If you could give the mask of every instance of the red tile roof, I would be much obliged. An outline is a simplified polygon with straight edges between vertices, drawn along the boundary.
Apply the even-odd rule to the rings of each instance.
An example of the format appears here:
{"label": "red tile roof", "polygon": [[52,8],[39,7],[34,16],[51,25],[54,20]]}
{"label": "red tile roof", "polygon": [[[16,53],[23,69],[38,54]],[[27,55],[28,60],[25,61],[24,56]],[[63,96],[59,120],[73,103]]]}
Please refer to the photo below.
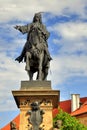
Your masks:
{"label": "red tile roof", "polygon": [[75,116],[80,115],[86,113],[87,113],[87,100],[81,107],[71,113],[71,116]]}
{"label": "red tile roof", "polygon": [[71,100],[67,100],[65,101],[61,101],[60,104],[60,108],[64,111],[68,113],[71,113]]}
{"label": "red tile roof", "polygon": [[[66,101],[62,101],[59,103],[59,107],[65,112],[69,113],[70,115],[71,111],[71,100],[64,100]],[[82,97],[84,98],[80,98],[80,102],[83,103],[87,101],[87,97]],[[53,117],[55,117],[58,112],[58,109],[54,109],[53,112]]]}
{"label": "red tile roof", "polygon": [[[69,100],[65,100],[67,101],[62,101],[59,103],[59,107],[64,111],[68,113],[71,113],[71,101]],[[53,110],[53,117],[55,117],[58,113],[58,109],[56,108],[54,109]]]}

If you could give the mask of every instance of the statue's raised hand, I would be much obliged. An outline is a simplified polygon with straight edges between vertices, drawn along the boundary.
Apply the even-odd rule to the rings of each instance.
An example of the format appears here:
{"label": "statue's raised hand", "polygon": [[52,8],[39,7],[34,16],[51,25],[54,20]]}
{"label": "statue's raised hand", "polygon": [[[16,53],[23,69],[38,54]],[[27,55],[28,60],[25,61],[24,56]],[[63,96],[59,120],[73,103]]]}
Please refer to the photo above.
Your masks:
{"label": "statue's raised hand", "polygon": [[20,29],[20,26],[17,25],[13,27],[16,29]]}

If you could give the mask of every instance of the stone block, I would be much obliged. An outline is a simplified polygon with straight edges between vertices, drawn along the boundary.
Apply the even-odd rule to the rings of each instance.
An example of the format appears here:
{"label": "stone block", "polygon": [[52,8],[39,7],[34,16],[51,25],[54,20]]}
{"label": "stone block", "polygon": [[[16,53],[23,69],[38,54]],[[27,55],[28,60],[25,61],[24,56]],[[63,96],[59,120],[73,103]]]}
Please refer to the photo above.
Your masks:
{"label": "stone block", "polygon": [[24,90],[29,89],[33,90],[40,89],[38,90],[47,89],[51,89],[51,81],[21,81],[21,90],[22,90],[26,89]]}

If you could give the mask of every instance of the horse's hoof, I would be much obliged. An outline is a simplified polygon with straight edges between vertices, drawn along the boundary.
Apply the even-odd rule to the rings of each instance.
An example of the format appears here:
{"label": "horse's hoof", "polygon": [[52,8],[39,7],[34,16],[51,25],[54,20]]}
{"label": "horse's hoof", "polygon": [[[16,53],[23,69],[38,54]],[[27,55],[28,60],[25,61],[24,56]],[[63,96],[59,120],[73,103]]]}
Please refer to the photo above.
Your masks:
{"label": "horse's hoof", "polygon": [[39,80],[38,78],[38,81],[42,81],[41,77]]}

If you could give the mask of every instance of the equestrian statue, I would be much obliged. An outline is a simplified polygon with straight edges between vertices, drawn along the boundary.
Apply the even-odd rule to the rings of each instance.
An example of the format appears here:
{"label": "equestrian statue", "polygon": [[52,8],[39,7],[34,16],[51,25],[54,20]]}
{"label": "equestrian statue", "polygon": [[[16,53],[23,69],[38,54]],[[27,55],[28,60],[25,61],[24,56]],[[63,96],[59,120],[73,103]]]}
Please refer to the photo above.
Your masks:
{"label": "equestrian statue", "polygon": [[25,69],[27,72],[29,76],[29,79],[32,80],[33,80],[33,75],[36,71],[37,73],[37,80],[45,80],[47,79],[48,71],[50,66],[50,62],[52,59],[49,52],[48,48],[48,44],[47,41],[50,35],[51,34],[47,31],[46,27],[42,22],[42,20],[41,13],[36,13],[34,16],[33,21],[32,23],[22,26],[16,25],[14,28],[18,30],[23,34],[27,33],[27,39],[22,51],[20,55],[21,56],[18,56],[15,60],[19,62],[19,63],[23,61],[23,59],[26,63]]}

